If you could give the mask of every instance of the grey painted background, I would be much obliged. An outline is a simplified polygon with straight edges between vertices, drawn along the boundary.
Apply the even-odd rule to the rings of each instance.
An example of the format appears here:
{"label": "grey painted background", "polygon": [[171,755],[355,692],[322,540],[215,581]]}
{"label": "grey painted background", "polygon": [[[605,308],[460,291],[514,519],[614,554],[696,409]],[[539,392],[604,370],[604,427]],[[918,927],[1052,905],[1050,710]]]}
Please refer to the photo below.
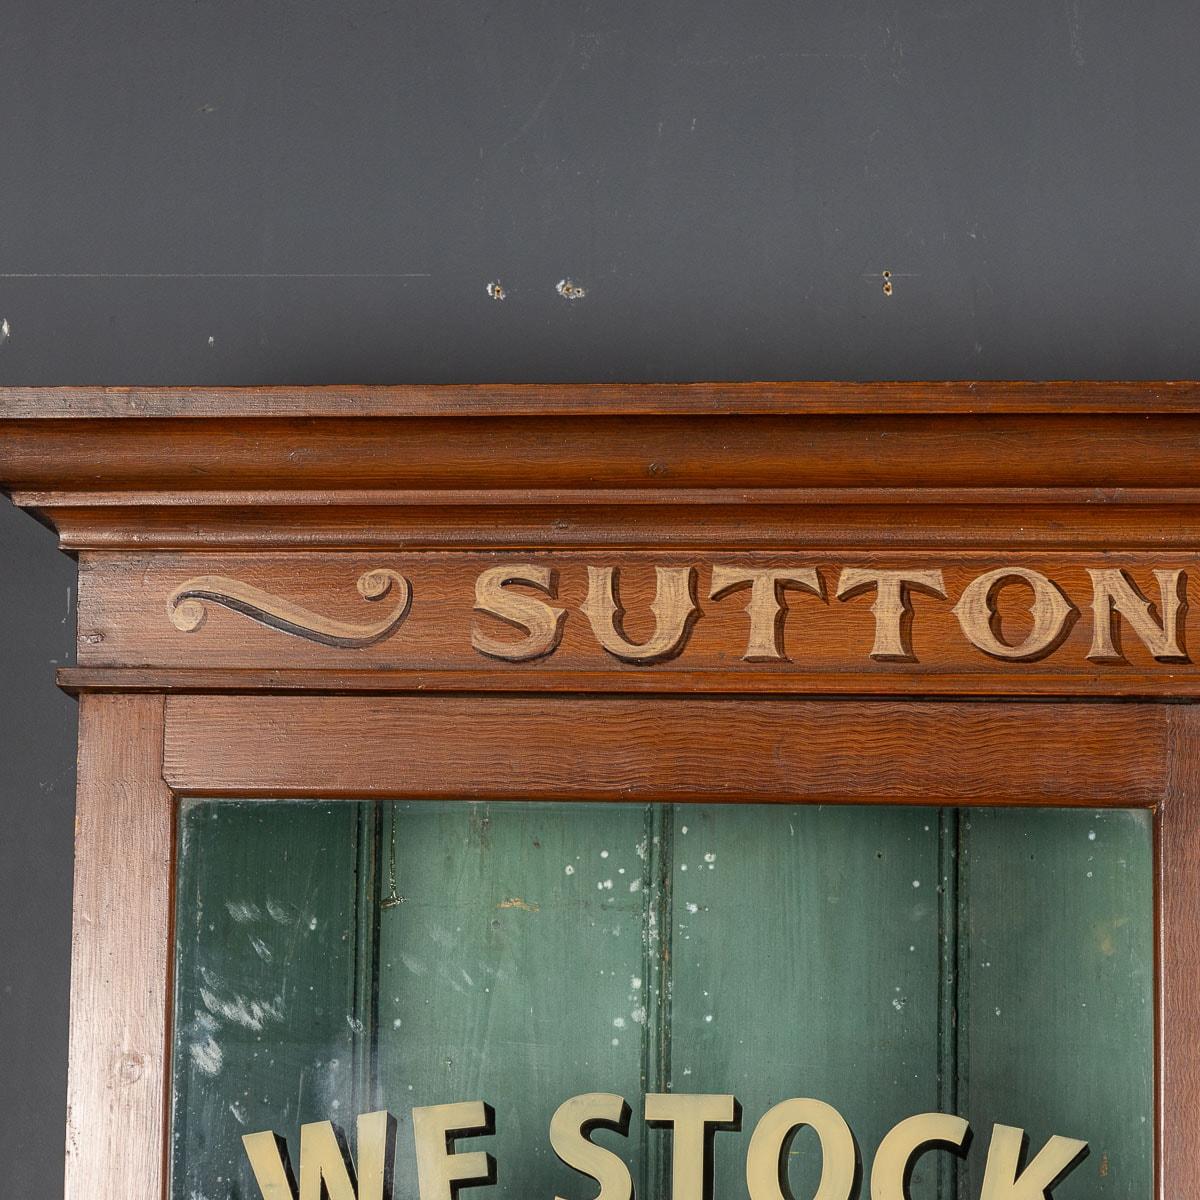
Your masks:
{"label": "grey painted background", "polygon": [[[0,15],[0,384],[355,382],[639,379],[1200,376],[1200,137],[1200,8],[1189,0],[830,0],[465,2],[153,0],[7,0]],[[6,505],[0,514],[0,1191],[29,1200],[58,1196],[64,1102],[74,708],[52,688],[53,666],[69,657],[73,569],[44,530]],[[555,288],[565,278],[587,294],[568,301]],[[491,300],[485,285],[498,279],[508,298]]]}

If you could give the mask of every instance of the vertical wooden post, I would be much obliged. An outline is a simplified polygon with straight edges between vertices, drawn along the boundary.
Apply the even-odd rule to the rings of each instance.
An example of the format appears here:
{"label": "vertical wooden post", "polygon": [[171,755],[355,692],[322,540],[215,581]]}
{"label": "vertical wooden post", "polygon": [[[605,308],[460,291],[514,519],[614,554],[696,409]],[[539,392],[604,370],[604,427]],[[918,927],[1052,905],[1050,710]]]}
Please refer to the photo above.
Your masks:
{"label": "vertical wooden post", "polygon": [[1158,815],[1158,903],[1157,922],[1159,987],[1157,1021],[1159,1060],[1156,1105],[1158,1144],[1158,1200],[1176,1200],[1200,1194],[1200,1159],[1196,1155],[1196,1130],[1200,1128],[1200,992],[1195,975],[1200,959],[1200,784],[1200,707],[1188,705],[1169,708],[1170,736],[1170,777],[1167,797]]}
{"label": "vertical wooden post", "polygon": [[161,776],[163,697],[152,695],[88,695],[81,697],[79,782],[77,800],[66,1172],[65,1200],[120,1200],[135,1195],[154,1199],[165,1195],[168,1136],[167,1092],[173,833],[173,799]]}

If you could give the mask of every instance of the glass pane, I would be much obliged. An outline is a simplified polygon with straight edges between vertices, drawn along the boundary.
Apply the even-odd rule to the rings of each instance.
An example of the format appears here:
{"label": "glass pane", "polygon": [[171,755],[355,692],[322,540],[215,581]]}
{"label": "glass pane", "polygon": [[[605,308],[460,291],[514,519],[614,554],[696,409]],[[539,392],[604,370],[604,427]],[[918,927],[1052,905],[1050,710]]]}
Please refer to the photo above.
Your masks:
{"label": "glass pane", "polygon": [[[975,1135],[964,1158],[935,1150],[916,1159],[912,1200],[975,1200],[981,1188],[993,1123],[1025,1128],[1032,1155],[1054,1134],[1088,1140],[1091,1154],[1053,1189],[1057,1200],[1141,1200],[1152,1191],[1152,871],[1150,816],[1136,811],[652,805],[186,801],[181,807],[177,948],[173,1181],[176,1200],[259,1197],[241,1135],[273,1129],[299,1169],[301,1123],[330,1120],[345,1128],[353,1151],[356,1115],[386,1108],[396,1117],[395,1197],[418,1198],[411,1108],[480,1099],[495,1107],[495,1134],[458,1140],[456,1149],[494,1154],[498,1178],[474,1194],[523,1200],[595,1197],[597,1184],[558,1161],[547,1136],[552,1113],[567,1097],[592,1091],[624,1095],[633,1111],[627,1137],[603,1128],[593,1136],[628,1163],[640,1197],[670,1196],[671,1133],[642,1121],[645,1092],[734,1093],[742,1105],[741,1130],[715,1133],[715,1197],[746,1197],[745,1154],[756,1122],[773,1103],[805,1095],[833,1104],[855,1131],[868,1179],[877,1144],[898,1121],[922,1111],[960,1112]],[[796,1200],[814,1194],[822,1171],[817,1137],[802,1130],[785,1157]]]}

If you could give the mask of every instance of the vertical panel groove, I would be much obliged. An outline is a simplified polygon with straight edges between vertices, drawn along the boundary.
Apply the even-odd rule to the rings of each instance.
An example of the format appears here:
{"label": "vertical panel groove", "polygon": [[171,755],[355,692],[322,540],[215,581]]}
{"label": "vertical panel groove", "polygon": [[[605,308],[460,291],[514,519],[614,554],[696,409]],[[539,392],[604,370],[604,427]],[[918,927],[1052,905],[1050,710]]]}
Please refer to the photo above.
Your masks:
{"label": "vertical panel groove", "polygon": [[[643,887],[646,898],[645,981],[647,999],[645,1092],[661,1092],[669,1090],[671,1082],[671,954],[673,919],[672,893],[674,805],[652,804],[646,808],[645,843],[646,848]],[[663,1137],[650,1137],[649,1127],[641,1121],[643,1175],[641,1195],[662,1196],[669,1194],[670,1181],[669,1156]]]}

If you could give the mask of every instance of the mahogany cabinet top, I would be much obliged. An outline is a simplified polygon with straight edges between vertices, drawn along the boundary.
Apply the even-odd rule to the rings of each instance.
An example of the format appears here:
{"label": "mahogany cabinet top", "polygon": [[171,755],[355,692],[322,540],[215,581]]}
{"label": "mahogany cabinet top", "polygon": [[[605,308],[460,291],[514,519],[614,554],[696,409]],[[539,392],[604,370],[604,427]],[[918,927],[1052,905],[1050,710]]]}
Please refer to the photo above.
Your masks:
{"label": "mahogany cabinet top", "polygon": [[0,389],[0,485],[31,508],[104,492],[111,505],[119,496],[251,492],[260,503],[266,493],[389,492],[456,489],[495,496],[496,491],[643,492],[660,500],[687,490],[741,489],[776,498],[809,490],[1086,488],[1181,489],[1200,486],[1200,382],[1032,383],[1028,382],[815,383],[405,386],[401,387],[190,389]]}

